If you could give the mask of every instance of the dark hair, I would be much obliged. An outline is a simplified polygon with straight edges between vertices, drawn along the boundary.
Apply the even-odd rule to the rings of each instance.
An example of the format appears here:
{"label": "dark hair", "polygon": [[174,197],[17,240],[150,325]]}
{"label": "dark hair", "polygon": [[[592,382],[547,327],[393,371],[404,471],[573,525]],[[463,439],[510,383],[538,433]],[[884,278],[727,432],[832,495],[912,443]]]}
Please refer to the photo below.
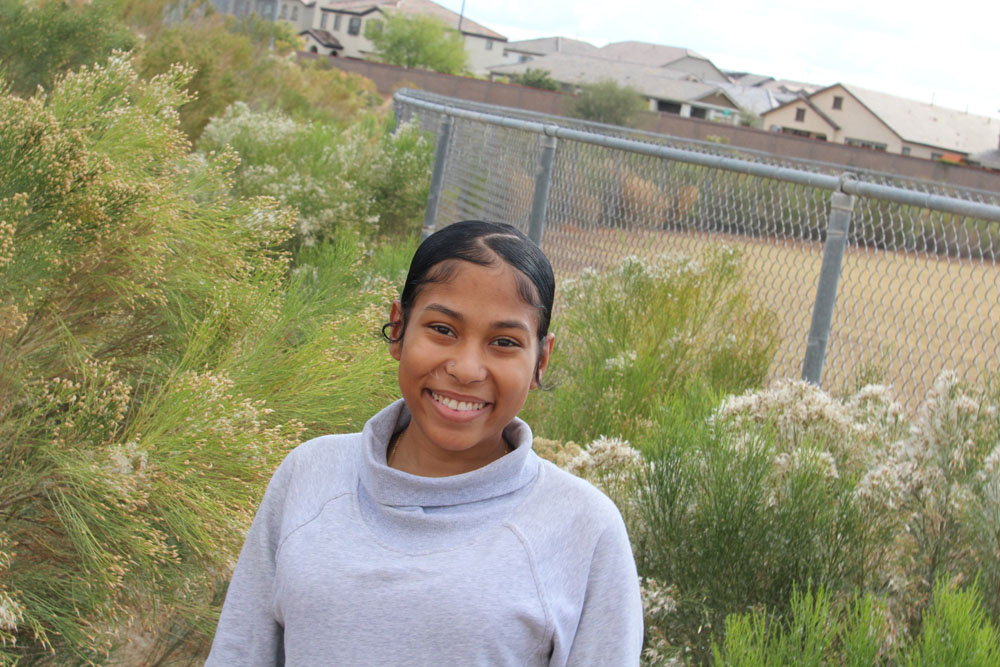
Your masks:
{"label": "dark hair", "polygon": [[515,275],[520,296],[527,303],[538,309],[537,335],[540,341],[547,335],[552,313],[555,285],[552,268],[544,253],[523,233],[509,224],[476,220],[468,220],[451,224],[433,233],[422,242],[413,256],[400,298],[403,322],[397,338],[392,338],[385,332],[397,323],[391,322],[382,327],[383,336],[391,342],[397,342],[403,338],[411,309],[421,289],[427,284],[445,282],[453,275],[456,267],[447,260],[461,260],[484,266],[495,264],[499,259],[516,269]]}

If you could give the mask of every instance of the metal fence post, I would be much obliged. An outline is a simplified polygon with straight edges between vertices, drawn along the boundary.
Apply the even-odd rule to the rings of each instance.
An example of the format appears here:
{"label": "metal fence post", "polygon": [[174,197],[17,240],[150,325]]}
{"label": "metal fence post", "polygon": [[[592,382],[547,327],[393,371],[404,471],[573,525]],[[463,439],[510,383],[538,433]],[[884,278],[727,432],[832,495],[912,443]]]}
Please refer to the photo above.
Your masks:
{"label": "metal fence post", "polygon": [[536,245],[541,246],[541,241],[544,230],[546,210],[557,139],[555,135],[550,133],[557,128],[553,126],[545,126],[545,133],[540,139],[542,149],[536,170],[536,178],[530,215],[528,236]]}
{"label": "metal fence post", "polygon": [[425,239],[434,232],[444,177],[444,173],[448,149],[454,120],[452,116],[446,114],[440,125],[436,145],[434,164],[422,231],[421,240]]}
{"label": "metal fence post", "polygon": [[[803,380],[819,386],[822,372],[836,298],[838,283],[855,201],[855,197],[840,191],[834,191],[831,196],[831,209],[828,224],[824,252],[802,373]],[[852,177],[845,175],[841,181]]]}

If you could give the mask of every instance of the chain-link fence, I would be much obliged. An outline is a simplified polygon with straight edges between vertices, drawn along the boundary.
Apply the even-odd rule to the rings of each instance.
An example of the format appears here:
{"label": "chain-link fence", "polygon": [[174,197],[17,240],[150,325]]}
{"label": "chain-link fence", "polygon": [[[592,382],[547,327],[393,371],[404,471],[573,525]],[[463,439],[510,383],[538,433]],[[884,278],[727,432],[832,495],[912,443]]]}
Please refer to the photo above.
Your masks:
{"label": "chain-link fence", "polygon": [[750,151],[403,90],[395,95],[396,116],[403,122],[415,118],[437,137],[437,152],[425,228],[467,218],[502,220],[520,227],[542,246],[558,274],[566,276],[585,267],[608,268],[628,255],[649,256],[666,252],[699,255],[710,246],[726,243],[741,251],[747,291],[777,314],[782,341],[773,370],[774,376],[804,376],[832,390],[848,389],[865,377],[886,378],[908,400],[920,395],[941,369],[952,369],[974,383],[997,371],[1000,339],[1000,194],[858,170],[845,175],[843,166],[791,159]]}

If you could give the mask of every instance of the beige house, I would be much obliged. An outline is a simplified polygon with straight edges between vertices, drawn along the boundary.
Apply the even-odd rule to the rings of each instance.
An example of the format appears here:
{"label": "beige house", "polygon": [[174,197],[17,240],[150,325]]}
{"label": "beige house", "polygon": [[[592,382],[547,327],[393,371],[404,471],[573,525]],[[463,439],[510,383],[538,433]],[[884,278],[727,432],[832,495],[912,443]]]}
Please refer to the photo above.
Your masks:
{"label": "beige house", "polygon": [[776,131],[838,143],[930,159],[963,160],[974,154],[997,147],[1000,136],[1000,120],[966,113],[845,84],[835,84],[791,101],[763,114],[764,126]]}
{"label": "beige house", "polygon": [[[383,21],[387,13],[396,12],[413,15],[429,15],[438,18],[446,25],[459,31],[463,37],[468,59],[468,69],[474,73],[485,74],[488,66],[496,64],[507,40],[504,36],[429,0],[211,0],[218,11],[236,15],[255,13],[264,18],[290,21],[300,34],[312,30],[329,34],[342,47],[336,53],[344,57],[365,58],[373,51],[373,44],[364,36],[367,24],[374,21]],[[307,47],[316,47],[320,53],[320,40],[306,36]]]}

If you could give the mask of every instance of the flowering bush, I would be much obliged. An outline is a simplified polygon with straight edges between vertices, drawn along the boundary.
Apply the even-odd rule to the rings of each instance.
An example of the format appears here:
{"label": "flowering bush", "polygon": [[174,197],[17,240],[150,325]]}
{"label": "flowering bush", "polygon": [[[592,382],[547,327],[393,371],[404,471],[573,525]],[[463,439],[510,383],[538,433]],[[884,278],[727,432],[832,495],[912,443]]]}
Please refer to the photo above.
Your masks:
{"label": "flowering bush", "polygon": [[[675,394],[658,419],[658,435],[647,436],[638,451],[620,439],[599,438],[561,465],[600,486],[617,503],[626,519],[642,581],[647,628],[646,663],[651,665],[692,658],[742,664],[786,664],[812,660],[859,664],[929,655],[994,655],[1000,591],[1000,491],[996,468],[1000,455],[1000,425],[997,392],[971,389],[949,372],[941,373],[913,417],[905,415],[887,386],[869,385],[838,399],[807,383],[786,380],[717,401],[710,391],[689,387],[686,394]],[[953,645],[961,635],[980,648],[964,653]],[[944,626],[957,639],[939,638]],[[546,452],[561,452],[564,448],[548,445]]]}
{"label": "flowering bush", "polygon": [[227,108],[225,114],[209,122],[198,145],[202,152],[221,151],[230,146],[237,151],[241,160],[233,191],[242,196],[268,195],[297,210],[296,235],[298,244],[311,245],[345,233],[366,239],[380,234],[398,237],[415,234],[419,227],[418,219],[426,200],[432,147],[431,142],[412,125],[401,125],[390,133],[388,123],[370,115],[342,129],[330,124],[297,122],[281,112],[255,112],[239,101]]}
{"label": "flowering bush", "polygon": [[666,256],[650,261],[630,257],[606,275],[587,270],[560,284],[554,330],[560,354],[554,355],[546,379],[555,384],[555,390],[532,395],[526,408],[530,423],[543,436],[562,439],[589,440],[603,433],[637,442],[656,429],[657,416],[665,400],[687,384],[701,382],[718,392],[736,392],[763,383],[778,339],[771,313],[752,306],[739,286],[739,256],[726,247],[697,258]]}
{"label": "flowering bush", "polygon": [[[294,214],[271,197],[237,198],[229,194],[236,160],[231,152],[192,154],[177,124],[189,70],[179,66],[146,82],[137,75],[130,56],[117,55],[104,64],[66,76],[48,93],[25,99],[0,97],[0,664],[47,659],[63,664],[105,661],[116,646],[151,636],[151,643],[124,662],[150,665],[178,646],[171,636],[198,644],[215,629],[213,600],[229,570],[266,480],[282,455],[308,434],[355,428],[391,396],[390,362],[375,337],[377,318],[370,303],[385,299],[383,281],[356,262],[365,250],[347,242],[314,258],[313,270],[289,277],[290,256],[281,250],[293,233]],[[341,316],[324,313],[325,290],[340,293]],[[327,280],[321,290],[312,283],[312,272]]]}

